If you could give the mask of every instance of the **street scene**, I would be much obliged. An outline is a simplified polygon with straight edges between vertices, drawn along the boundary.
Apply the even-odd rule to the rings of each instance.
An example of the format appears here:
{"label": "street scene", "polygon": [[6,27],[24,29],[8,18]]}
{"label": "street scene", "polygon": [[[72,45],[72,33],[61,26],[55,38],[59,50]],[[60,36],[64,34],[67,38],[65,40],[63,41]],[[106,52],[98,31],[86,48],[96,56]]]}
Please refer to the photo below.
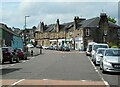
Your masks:
{"label": "street scene", "polygon": [[[58,86],[68,87],[120,87],[120,14],[119,12],[120,2],[116,0],[115,2],[77,2],[73,1],[65,2],[58,1],[58,2],[52,1],[54,2],[46,2],[26,0],[12,2],[8,0],[9,1],[2,1],[1,8],[1,15],[2,19],[0,23],[0,86],[3,87],[60,87]],[[115,7],[113,8],[109,9],[111,7]]]}

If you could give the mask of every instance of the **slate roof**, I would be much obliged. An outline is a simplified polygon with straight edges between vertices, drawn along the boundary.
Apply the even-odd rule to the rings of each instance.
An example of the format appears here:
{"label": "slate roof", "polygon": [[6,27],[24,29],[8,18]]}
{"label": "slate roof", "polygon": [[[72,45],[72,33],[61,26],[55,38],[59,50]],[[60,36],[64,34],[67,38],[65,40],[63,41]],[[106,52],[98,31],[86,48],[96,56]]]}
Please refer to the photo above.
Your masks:
{"label": "slate roof", "polygon": [[[78,23],[77,24],[77,29],[84,28],[95,28],[99,26],[100,17],[95,17],[93,18],[81,21]],[[74,22],[70,22],[66,23],[60,24],[60,30],[58,31],[65,31],[67,29],[69,31],[73,31],[74,26]],[[51,24],[47,26],[44,30],[46,32],[55,32],[56,30],[56,24]],[[108,23],[109,27],[113,27],[116,28],[120,27],[120,26],[119,26],[116,24],[109,22]]]}
{"label": "slate roof", "polygon": [[47,26],[44,31],[47,32],[55,32],[57,30],[55,29],[56,25],[55,24],[51,24]]}
{"label": "slate roof", "polygon": [[99,26],[100,17],[99,19],[99,17],[95,17],[95,18],[88,19],[83,21],[77,24],[82,26],[79,26],[79,29],[81,27],[82,28],[91,27],[95,27]]}
{"label": "slate roof", "polygon": [[65,23],[61,25],[64,26],[60,29],[63,31],[67,29],[67,30],[71,31],[73,29],[74,23],[75,22],[68,22],[70,23]]}

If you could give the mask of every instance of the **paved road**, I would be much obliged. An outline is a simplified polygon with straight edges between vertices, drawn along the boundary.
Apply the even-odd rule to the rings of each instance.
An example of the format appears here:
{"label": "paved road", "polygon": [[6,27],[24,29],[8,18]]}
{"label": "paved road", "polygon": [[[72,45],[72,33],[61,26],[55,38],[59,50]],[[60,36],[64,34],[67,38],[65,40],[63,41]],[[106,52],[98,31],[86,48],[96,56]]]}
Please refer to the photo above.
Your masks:
{"label": "paved road", "polygon": [[1,66],[3,66],[2,73],[2,79],[3,85],[30,85],[51,84],[55,84],[59,85],[62,84],[71,85],[75,84],[84,85],[107,85],[107,82],[103,80],[107,78],[104,77],[114,78],[109,80],[114,83],[114,85],[118,84],[117,81],[118,83],[117,75],[111,75],[109,76],[105,75],[105,76],[98,72],[95,68],[90,61],[88,57],[86,57],[84,53],[81,53],[77,51],[65,52],[48,50],[44,50],[42,55],[37,55],[39,54],[39,50],[37,49],[33,49],[34,51],[34,55],[36,56],[30,57],[29,56],[29,60],[25,61],[21,61],[21,63],[11,64],[6,64]]}

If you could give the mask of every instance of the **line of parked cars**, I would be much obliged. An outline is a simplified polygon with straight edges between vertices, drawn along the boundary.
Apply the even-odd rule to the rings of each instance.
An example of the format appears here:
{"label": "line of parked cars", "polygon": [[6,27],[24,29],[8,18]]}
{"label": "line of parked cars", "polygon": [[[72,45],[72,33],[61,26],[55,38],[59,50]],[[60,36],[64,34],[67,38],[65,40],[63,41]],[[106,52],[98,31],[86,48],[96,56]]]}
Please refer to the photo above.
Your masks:
{"label": "line of parked cars", "polygon": [[[64,51],[70,51],[70,48],[66,45],[62,45],[57,47],[57,45],[53,45],[49,46],[42,46],[42,48],[45,49],[53,50]],[[41,46],[37,45],[36,48],[40,48]]]}
{"label": "line of parked cars", "polygon": [[20,48],[14,49],[11,47],[1,47],[1,48],[2,53],[1,51],[2,55],[1,61],[3,65],[6,61],[7,62],[14,63],[14,61],[18,63],[19,61],[24,59],[25,61],[27,58],[27,52],[25,52]]}
{"label": "line of parked cars", "polygon": [[92,42],[88,44],[86,52],[86,55],[90,57],[90,58],[94,64],[100,66],[100,71],[101,69],[103,73],[108,72],[120,72],[120,48],[109,48],[108,44],[98,43]]}

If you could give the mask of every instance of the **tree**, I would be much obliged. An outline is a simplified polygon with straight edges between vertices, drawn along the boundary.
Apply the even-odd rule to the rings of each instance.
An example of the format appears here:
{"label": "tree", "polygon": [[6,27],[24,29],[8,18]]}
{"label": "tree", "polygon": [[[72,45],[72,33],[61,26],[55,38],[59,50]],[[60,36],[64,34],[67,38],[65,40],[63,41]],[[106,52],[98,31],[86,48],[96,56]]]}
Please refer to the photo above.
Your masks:
{"label": "tree", "polygon": [[116,18],[108,17],[108,21],[114,23],[114,25],[117,21],[114,19]]}

